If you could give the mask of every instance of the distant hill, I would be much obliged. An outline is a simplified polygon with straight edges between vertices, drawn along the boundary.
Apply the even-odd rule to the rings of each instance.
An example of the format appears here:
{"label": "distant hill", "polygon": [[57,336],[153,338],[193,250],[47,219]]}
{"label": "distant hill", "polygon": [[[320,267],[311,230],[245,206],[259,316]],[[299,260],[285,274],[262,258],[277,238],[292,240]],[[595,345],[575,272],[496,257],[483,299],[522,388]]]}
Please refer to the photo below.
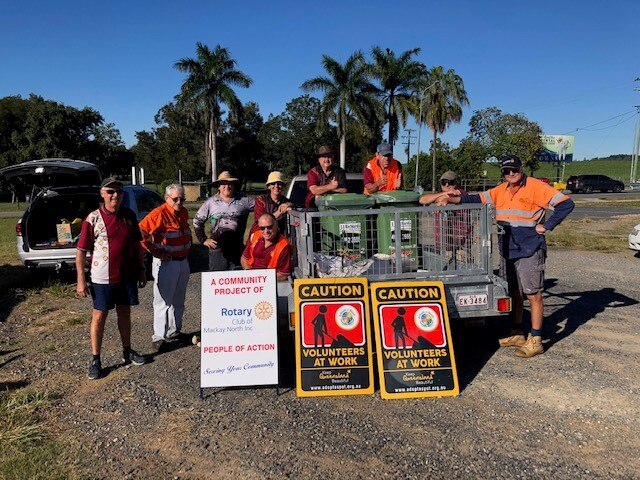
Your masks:
{"label": "distant hill", "polygon": [[[571,162],[565,165],[564,181],[571,175],[590,174],[602,174],[625,182],[629,181],[631,165],[631,155],[621,154],[617,154],[606,157]],[[556,176],[556,169],[552,164],[546,163],[540,163],[540,169],[535,171],[535,177],[546,177],[554,180]],[[498,164],[493,164],[485,163],[483,169],[487,171],[487,178],[497,178],[500,176]]]}
{"label": "distant hill", "polygon": [[611,155],[607,157],[597,157],[592,159],[586,160],[586,159],[581,161],[601,161],[599,160],[606,161],[625,161],[630,162],[631,160],[631,155],[625,154],[617,154],[615,155]]}

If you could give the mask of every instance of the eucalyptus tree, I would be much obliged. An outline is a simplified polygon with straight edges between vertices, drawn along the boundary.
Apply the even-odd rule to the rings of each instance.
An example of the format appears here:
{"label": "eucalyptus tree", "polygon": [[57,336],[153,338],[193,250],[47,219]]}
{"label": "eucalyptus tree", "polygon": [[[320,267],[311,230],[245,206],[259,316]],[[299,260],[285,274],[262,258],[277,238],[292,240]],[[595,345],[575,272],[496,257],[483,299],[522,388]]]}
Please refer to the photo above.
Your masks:
{"label": "eucalyptus tree", "polygon": [[426,72],[424,64],[414,59],[422,49],[416,48],[397,54],[388,48],[383,49],[375,45],[371,52],[373,63],[370,67],[373,75],[379,82],[379,95],[382,101],[385,114],[385,119],[388,123],[388,140],[390,144],[397,140],[400,125],[405,126],[407,119],[411,112],[411,101],[414,94],[419,88]]}
{"label": "eucalyptus tree", "polygon": [[322,92],[320,120],[335,123],[340,141],[340,166],[345,169],[346,161],[346,140],[350,123],[355,120],[366,126],[379,116],[379,104],[375,95],[377,89],[370,81],[370,73],[369,68],[364,59],[362,52],[356,51],[343,64],[327,55],[322,56],[322,65],[327,75],[315,77],[304,82],[301,87],[305,91],[318,91]]}
{"label": "eucalyptus tree", "polygon": [[[422,95],[419,101],[425,105],[421,110],[422,118],[418,118],[419,123],[425,122],[428,127],[433,131],[433,141],[435,146],[439,133],[441,134],[448,128],[451,123],[458,123],[462,117],[462,107],[469,104],[467,94],[461,77],[451,68],[445,72],[442,66],[434,66],[428,72],[423,81]],[[432,151],[432,185],[435,192],[436,160],[436,151],[435,147]]]}
{"label": "eucalyptus tree", "polygon": [[227,106],[230,118],[234,119],[242,114],[242,104],[232,87],[240,87],[247,88],[253,83],[251,78],[236,68],[238,64],[231,56],[227,49],[218,45],[212,50],[208,46],[198,42],[196,46],[196,58],[184,58],[177,61],[174,66],[178,70],[187,74],[178,97],[180,102],[190,106],[195,115],[203,120],[207,128],[207,134],[205,138],[206,166],[206,174],[210,173],[213,180],[217,179],[217,137],[222,115],[222,104]]}

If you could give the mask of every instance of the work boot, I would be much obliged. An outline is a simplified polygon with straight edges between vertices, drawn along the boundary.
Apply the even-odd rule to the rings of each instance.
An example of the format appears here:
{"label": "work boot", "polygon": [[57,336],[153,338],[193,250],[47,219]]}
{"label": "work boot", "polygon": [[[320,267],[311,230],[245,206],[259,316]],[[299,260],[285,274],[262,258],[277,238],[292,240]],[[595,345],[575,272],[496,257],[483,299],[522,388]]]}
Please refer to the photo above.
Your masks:
{"label": "work boot", "polygon": [[525,344],[515,350],[515,355],[524,358],[528,358],[544,353],[544,349],[542,345],[542,341],[541,336],[537,336],[529,335],[529,336]]}
{"label": "work boot", "polygon": [[513,329],[509,335],[509,336],[499,339],[499,347],[520,347],[525,345],[526,341],[525,337],[522,331],[523,330]]}

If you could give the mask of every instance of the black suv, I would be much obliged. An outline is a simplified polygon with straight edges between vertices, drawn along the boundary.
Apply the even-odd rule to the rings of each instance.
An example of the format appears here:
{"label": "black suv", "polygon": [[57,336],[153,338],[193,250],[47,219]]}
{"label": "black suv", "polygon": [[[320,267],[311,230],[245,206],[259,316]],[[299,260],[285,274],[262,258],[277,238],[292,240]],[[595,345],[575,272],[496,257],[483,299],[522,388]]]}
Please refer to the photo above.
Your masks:
{"label": "black suv", "polygon": [[570,176],[567,182],[567,188],[573,193],[591,193],[597,190],[603,192],[612,191],[616,193],[623,191],[625,187],[623,182],[609,178],[608,176],[591,174],[591,175]]}

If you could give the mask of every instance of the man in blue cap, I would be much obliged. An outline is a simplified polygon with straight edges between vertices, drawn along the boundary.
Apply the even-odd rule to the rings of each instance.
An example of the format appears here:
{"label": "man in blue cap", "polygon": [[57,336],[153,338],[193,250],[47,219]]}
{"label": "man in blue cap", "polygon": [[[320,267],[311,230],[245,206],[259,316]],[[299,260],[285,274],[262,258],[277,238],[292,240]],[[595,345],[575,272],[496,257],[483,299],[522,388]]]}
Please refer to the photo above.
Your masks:
{"label": "man in blue cap", "polygon": [[[496,212],[496,220],[501,229],[499,240],[501,259],[501,271],[505,273],[509,286],[509,293],[513,300],[512,317],[512,331],[508,336],[499,340],[500,347],[517,347],[514,354],[519,357],[528,358],[545,352],[542,344],[543,306],[542,293],[544,282],[544,269],[547,249],[545,233],[552,230],[574,209],[574,202],[567,196],[540,180],[526,176],[522,170],[522,163],[516,155],[504,155],[500,169],[505,182],[480,194],[440,197],[437,201],[438,205],[465,203],[485,203],[494,205]],[[531,332],[525,340],[522,323],[523,307],[523,291],[530,303],[531,319]],[[548,207],[554,208],[554,213],[546,219],[545,214]]]}
{"label": "man in blue cap", "polygon": [[382,191],[391,191],[401,189],[403,185],[402,168],[400,162],[393,158],[393,153],[391,144],[384,142],[377,146],[376,155],[368,162],[363,171],[364,181],[364,194],[370,194]]}

